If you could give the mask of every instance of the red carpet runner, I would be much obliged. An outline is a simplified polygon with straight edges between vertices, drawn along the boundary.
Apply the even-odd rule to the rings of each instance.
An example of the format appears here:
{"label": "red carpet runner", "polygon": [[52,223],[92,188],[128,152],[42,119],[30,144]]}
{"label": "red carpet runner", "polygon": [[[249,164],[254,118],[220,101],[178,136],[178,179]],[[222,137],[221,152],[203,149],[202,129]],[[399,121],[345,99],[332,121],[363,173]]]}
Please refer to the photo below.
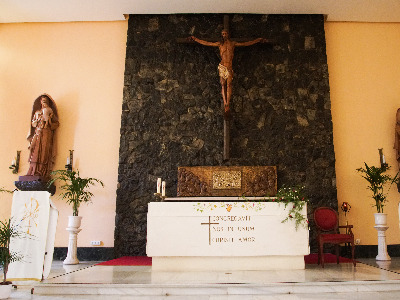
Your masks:
{"label": "red carpet runner", "polygon": [[152,264],[152,259],[151,257],[141,256],[126,256],[104,262],[98,264],[96,265],[109,266],[151,266]]}
{"label": "red carpet runner", "polygon": [[[151,257],[141,256],[125,256],[119,258],[104,262],[96,264],[102,266],[152,266],[152,261]],[[304,257],[306,264],[317,264],[318,260],[318,254],[311,254]],[[336,263],[336,256],[332,254],[326,253],[324,256],[324,263]],[[351,259],[346,258],[342,257],[339,257],[339,263],[352,263]]]}
{"label": "red carpet runner", "polygon": [[[318,262],[318,254],[314,253],[307,255],[304,257],[305,263],[306,264],[317,264]],[[336,263],[336,255],[328,253],[325,253],[324,256],[324,263]],[[352,263],[352,260],[348,258],[342,257],[339,256],[339,263]]]}

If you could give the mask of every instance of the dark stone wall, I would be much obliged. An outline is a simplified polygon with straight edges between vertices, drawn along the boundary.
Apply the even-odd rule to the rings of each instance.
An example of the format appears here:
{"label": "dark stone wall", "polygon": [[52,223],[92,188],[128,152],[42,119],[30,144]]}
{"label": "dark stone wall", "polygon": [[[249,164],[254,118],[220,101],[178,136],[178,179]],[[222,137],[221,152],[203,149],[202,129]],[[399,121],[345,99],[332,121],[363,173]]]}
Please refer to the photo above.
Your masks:
{"label": "dark stone wall", "polygon": [[262,165],[278,166],[278,187],[304,184],[311,203],[308,211],[317,206],[326,205],[337,209],[335,178],[335,163],[323,15],[231,15],[230,30],[232,38],[252,38],[263,37],[276,40],[273,45],[259,44],[247,47],[236,48],[233,66],[235,74],[231,107],[233,118],[231,125],[231,160],[223,162],[223,108],[217,67],[219,60],[217,48],[193,44],[178,44],[176,38],[188,37],[192,34],[200,38],[219,38],[223,25],[223,14],[185,15],[131,15],[129,20],[126,56],[125,80],[121,131],[119,172],[119,187],[117,191],[117,203],[115,237],[115,255],[145,255],[147,203],[156,200],[154,196],[157,176],[167,181],[167,196],[176,196],[177,166]]}
{"label": "dark stone wall", "polygon": [[[78,260],[83,261],[105,261],[110,260],[114,258],[114,248],[110,247],[77,247],[77,256]],[[59,260],[63,261],[67,258],[68,248],[66,247],[54,247],[53,260]]]}

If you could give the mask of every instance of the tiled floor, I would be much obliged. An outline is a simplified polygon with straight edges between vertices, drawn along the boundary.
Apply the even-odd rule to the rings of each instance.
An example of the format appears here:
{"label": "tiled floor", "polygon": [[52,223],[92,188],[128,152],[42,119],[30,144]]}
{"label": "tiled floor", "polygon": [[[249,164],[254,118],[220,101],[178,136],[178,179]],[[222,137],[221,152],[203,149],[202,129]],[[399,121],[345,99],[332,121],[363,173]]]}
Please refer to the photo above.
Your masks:
{"label": "tiled floor", "polygon": [[[283,271],[243,271],[221,272],[152,272],[150,267],[94,266],[95,262],[82,262],[78,265],[72,266],[63,266],[61,262],[55,261],[49,278],[41,283],[18,283],[18,288],[13,290],[11,299],[155,299],[190,300],[194,299],[205,300],[223,300],[300,299],[400,299],[400,258],[392,258],[392,262],[384,263],[378,263],[373,259],[360,259],[361,263],[355,268],[350,264],[327,264],[324,269],[317,265],[307,265],[305,270]],[[31,286],[36,284],[34,294],[30,294]]]}

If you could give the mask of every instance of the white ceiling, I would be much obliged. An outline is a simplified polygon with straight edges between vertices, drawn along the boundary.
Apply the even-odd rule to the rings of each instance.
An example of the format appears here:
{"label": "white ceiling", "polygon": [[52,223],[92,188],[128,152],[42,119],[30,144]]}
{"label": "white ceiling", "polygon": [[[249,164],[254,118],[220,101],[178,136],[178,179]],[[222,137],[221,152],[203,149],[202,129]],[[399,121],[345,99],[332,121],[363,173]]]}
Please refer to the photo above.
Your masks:
{"label": "white ceiling", "polygon": [[124,20],[124,14],[164,14],[187,13],[246,13],[269,14],[325,14],[328,21],[380,22],[400,22],[400,0],[196,0],[64,0],[0,0],[0,23],[31,22],[58,22],[81,21],[107,21]]}

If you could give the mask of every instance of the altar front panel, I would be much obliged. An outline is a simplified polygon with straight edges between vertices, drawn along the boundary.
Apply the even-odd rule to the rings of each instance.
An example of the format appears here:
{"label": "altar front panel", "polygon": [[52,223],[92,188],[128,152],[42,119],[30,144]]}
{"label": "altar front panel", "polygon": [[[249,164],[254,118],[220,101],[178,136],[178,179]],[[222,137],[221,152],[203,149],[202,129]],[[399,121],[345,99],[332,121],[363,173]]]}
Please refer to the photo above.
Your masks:
{"label": "altar front panel", "polygon": [[[284,223],[281,222],[288,216],[288,209],[282,204],[270,202],[231,202],[149,202],[147,222],[147,255],[151,257],[239,257],[262,256],[301,256],[309,254],[309,230],[301,226],[296,231],[294,219]],[[302,213],[306,216],[306,206]]]}

